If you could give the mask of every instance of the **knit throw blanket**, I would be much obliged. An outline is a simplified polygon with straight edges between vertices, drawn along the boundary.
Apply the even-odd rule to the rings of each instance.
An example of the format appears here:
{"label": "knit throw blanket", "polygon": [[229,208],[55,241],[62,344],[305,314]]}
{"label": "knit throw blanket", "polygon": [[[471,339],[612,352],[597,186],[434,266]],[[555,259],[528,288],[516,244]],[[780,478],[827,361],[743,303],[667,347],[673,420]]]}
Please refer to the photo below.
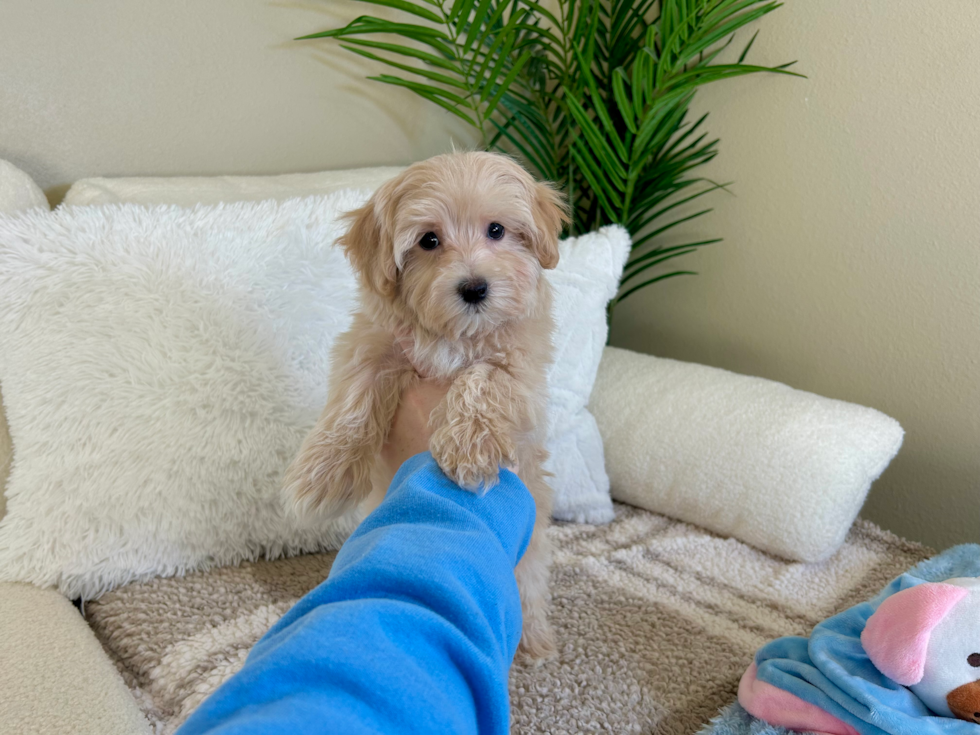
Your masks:
{"label": "knit throw blanket", "polygon": [[[559,524],[551,529],[556,550],[552,574],[553,620],[559,644],[559,660],[537,667],[516,660],[511,673],[512,732],[517,733],[648,733],[682,735],[697,732],[735,698],[739,680],[759,646],[784,635],[807,635],[817,622],[877,593],[888,581],[931,554],[931,550],[905,541],[865,521],[857,521],[840,552],[824,563],[807,565],[779,560],[738,542],[630,506],[616,505],[616,520],[605,526]],[[84,613],[157,733],[171,733],[202,700],[241,667],[252,645],[292,604],[328,576],[333,553],[251,563],[123,587],[87,604]]]}

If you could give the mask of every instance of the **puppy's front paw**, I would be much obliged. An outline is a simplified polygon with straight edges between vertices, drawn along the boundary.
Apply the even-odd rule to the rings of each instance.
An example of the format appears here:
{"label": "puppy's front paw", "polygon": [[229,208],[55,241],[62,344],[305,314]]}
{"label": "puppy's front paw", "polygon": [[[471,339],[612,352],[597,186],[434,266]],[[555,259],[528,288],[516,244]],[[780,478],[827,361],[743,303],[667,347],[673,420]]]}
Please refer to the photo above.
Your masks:
{"label": "puppy's front paw", "polygon": [[443,472],[457,484],[468,490],[490,489],[498,483],[500,464],[512,465],[516,454],[514,445],[504,434],[495,432],[487,425],[479,421],[447,422],[435,431],[430,441],[430,451]]}
{"label": "puppy's front paw", "polygon": [[362,500],[370,491],[371,463],[360,448],[340,443],[320,443],[303,448],[286,473],[283,483],[283,496],[302,509],[322,513],[329,517],[338,517]]}
{"label": "puppy's front paw", "polygon": [[521,639],[518,650],[520,654],[530,660],[534,665],[539,666],[556,659],[558,655],[554,632],[547,618],[525,620]]}

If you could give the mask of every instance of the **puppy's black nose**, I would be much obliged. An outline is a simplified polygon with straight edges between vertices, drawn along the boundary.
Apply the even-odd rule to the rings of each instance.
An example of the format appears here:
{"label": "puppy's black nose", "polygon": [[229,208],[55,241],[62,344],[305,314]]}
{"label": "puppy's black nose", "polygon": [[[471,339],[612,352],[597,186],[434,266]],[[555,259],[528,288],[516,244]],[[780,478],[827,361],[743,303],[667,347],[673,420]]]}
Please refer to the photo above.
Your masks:
{"label": "puppy's black nose", "polygon": [[469,304],[475,304],[481,302],[486,298],[488,290],[488,285],[485,279],[476,279],[463,282],[458,286],[458,292],[463,300]]}

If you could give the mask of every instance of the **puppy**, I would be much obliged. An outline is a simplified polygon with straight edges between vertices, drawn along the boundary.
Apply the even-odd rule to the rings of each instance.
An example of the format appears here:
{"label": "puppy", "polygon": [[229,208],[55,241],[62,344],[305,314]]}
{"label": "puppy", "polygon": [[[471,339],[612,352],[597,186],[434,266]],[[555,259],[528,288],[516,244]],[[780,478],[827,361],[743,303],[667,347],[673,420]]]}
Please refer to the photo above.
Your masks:
{"label": "puppy", "polygon": [[536,523],[529,546],[516,571],[523,611],[522,651],[533,659],[552,658],[556,649],[548,618],[550,550],[546,530],[551,518],[552,494],[542,466],[547,456],[545,442],[546,371],[551,359],[551,289],[542,271],[557,266],[559,233],[568,216],[562,197],[547,184],[539,183],[510,158],[486,152],[456,152],[417,163],[379,189],[364,207],[349,213],[350,231],[339,240],[360,279],[360,305],[349,331],[339,338],[334,350],[328,404],[285,475],[283,493],[302,508],[336,516],[352,509],[372,494],[383,497],[379,456],[404,388],[420,376],[452,381],[446,400],[430,415],[432,454],[444,473],[467,491],[494,486],[500,465],[516,469],[536,502]]}

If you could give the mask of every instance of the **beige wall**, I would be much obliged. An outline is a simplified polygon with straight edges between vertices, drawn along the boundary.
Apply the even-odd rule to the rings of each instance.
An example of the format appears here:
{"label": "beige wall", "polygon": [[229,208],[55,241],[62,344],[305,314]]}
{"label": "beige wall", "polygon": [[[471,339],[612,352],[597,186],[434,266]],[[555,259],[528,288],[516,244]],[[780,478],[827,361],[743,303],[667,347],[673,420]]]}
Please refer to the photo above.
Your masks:
{"label": "beige wall", "polygon": [[[950,0],[928,8],[908,0],[794,0],[764,21],[753,59],[772,64],[796,57],[810,81],[757,77],[703,91],[697,106],[711,110],[710,130],[722,138],[721,154],[709,172],[719,179],[736,179],[735,196],[714,196],[715,212],[687,231],[690,236],[722,234],[727,242],[688,259],[703,275],[662,284],[626,303],[617,313],[613,343],[772,378],[804,389],[877,407],[901,420],[908,433],[904,449],[873,490],[865,515],[891,529],[938,546],[980,538],[980,149],[976,138],[980,116],[980,6],[973,0]],[[366,66],[321,43],[292,43],[290,37],[327,27],[364,10],[352,4],[247,0],[127,0],[6,0],[0,8],[0,155],[32,173],[55,201],[74,179],[92,175],[270,173],[405,162],[448,149],[450,137],[467,142],[462,125],[400,90],[361,83]]]}
{"label": "beige wall", "polygon": [[735,180],[734,196],[714,196],[715,211],[682,234],[724,236],[725,242],[686,259],[702,275],[668,281],[625,302],[616,315],[613,344],[779,380],[801,389],[872,406],[897,418],[907,430],[904,449],[873,488],[863,515],[900,534],[940,547],[980,539],[980,43],[980,5],[973,0],[953,0],[925,7],[909,1],[793,0],[765,20],[752,54],[757,64],[796,60],[809,81],[760,76],[705,89],[696,108],[710,112],[709,130],[721,138],[720,153],[707,174],[719,180]]}
{"label": "beige wall", "polygon": [[0,156],[31,173],[54,202],[75,179],[92,175],[257,174],[310,171],[368,165],[405,163],[449,149],[451,136],[464,145],[469,142],[467,126],[410,94],[379,84],[362,82],[370,63],[323,41],[294,42],[291,38],[336,26],[368,10],[352,2],[279,2],[275,0],[87,0],[4,0],[0,5]]}

